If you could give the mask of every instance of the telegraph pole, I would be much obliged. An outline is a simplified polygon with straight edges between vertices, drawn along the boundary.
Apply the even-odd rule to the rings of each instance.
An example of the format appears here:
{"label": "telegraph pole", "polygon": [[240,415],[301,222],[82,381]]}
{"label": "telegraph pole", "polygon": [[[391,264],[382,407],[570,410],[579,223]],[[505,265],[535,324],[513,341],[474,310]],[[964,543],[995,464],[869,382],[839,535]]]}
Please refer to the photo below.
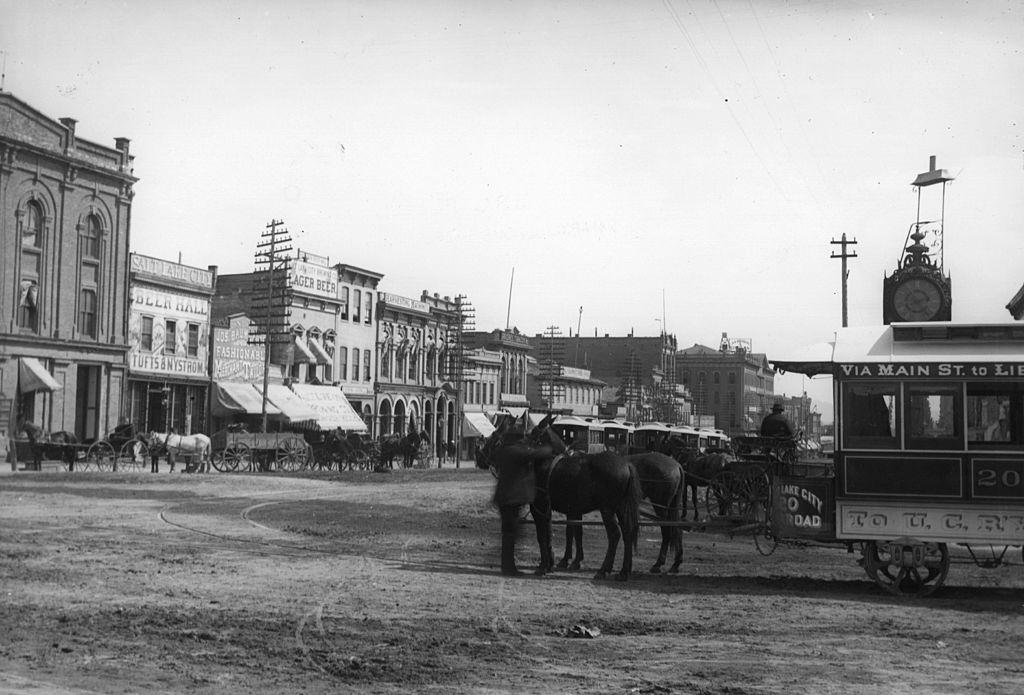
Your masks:
{"label": "telegraph pole", "polygon": [[847,280],[849,272],[847,268],[847,258],[857,258],[856,251],[847,252],[847,246],[852,246],[857,244],[857,240],[847,240],[846,234],[843,233],[840,241],[831,240],[831,244],[841,246],[841,252],[837,254],[833,252],[830,258],[841,258],[841,271],[842,275],[841,288],[842,312],[842,327],[848,327],[848,307]]}
{"label": "telegraph pole", "polygon": [[290,264],[291,239],[286,229],[278,229],[285,224],[279,220],[272,220],[263,232],[255,254],[255,272],[253,278],[253,296],[249,343],[263,345],[265,352],[262,397],[262,431],[267,432],[267,413],[269,376],[272,346],[286,342],[290,337],[288,330],[291,303]]}

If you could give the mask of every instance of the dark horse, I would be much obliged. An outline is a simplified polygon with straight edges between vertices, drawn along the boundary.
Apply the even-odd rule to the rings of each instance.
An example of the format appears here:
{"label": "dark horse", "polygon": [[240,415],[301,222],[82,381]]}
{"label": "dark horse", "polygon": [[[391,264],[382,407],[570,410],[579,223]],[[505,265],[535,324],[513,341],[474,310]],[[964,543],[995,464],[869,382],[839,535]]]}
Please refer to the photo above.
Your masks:
{"label": "dark horse", "polygon": [[[708,487],[715,476],[727,469],[732,459],[724,450],[707,449],[703,454],[695,449],[677,450],[677,456],[686,474],[686,488],[690,491],[694,512],[693,518],[696,522],[699,518],[698,495],[698,487]],[[685,520],[687,513],[687,496],[684,491],[682,502],[681,517]],[[719,498],[720,513],[724,513],[725,500]]]}
{"label": "dark horse", "polygon": [[544,574],[555,569],[551,535],[553,510],[564,514],[570,519],[577,519],[592,511],[600,511],[608,541],[607,553],[595,578],[605,578],[612,572],[619,539],[623,540],[623,560],[618,579],[627,580],[632,570],[632,555],[637,540],[639,524],[638,511],[641,491],[636,469],[623,457],[613,452],[567,456],[557,455],[543,440],[554,433],[549,427],[550,416],[535,429],[535,437],[519,441],[504,428],[495,431],[477,451],[477,467],[487,469],[494,465],[501,469],[507,467],[528,472],[534,490],[530,508],[534,520],[541,559],[535,573]]}
{"label": "dark horse", "polygon": [[394,458],[401,456],[403,467],[410,468],[418,455],[421,442],[429,441],[429,436],[424,432],[411,431],[404,436],[394,435],[385,435],[380,442],[380,454],[381,464],[390,468],[394,468]]}
{"label": "dark horse", "polygon": [[[667,523],[660,525],[662,540],[657,560],[649,572],[659,574],[666,561],[669,548],[674,550],[673,562],[668,571],[677,574],[682,558],[681,528],[676,524],[681,520],[681,511],[685,504],[685,474],[680,463],[666,454],[658,452],[644,452],[625,457],[635,468],[639,479],[642,498],[650,501],[657,519]],[[557,567],[575,569],[581,568],[584,555],[582,542],[583,530],[580,517],[567,516],[567,521],[574,522],[566,525],[565,552]]]}

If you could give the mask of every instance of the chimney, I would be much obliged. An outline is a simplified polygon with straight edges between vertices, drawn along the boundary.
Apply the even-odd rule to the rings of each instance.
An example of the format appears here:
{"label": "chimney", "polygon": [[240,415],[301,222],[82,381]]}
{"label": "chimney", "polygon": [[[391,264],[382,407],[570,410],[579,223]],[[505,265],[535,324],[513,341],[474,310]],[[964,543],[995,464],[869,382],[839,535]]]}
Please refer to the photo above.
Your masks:
{"label": "chimney", "polygon": [[65,151],[75,148],[75,141],[76,135],[75,133],[77,120],[69,117],[64,117],[59,119],[59,121],[67,130],[68,136],[65,148]]}

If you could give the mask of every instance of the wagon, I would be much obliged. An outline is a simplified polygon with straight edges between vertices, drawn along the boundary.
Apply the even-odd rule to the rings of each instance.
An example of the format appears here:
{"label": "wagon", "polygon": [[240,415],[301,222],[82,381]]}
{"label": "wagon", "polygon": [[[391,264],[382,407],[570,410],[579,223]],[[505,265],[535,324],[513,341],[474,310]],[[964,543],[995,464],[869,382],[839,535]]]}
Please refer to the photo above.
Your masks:
{"label": "wagon", "polygon": [[76,462],[80,470],[117,471],[140,471],[150,463],[150,450],[148,444],[142,436],[120,437],[111,435],[106,438],[97,440],[87,445],[64,445],[77,447]]}
{"label": "wagon", "polygon": [[298,471],[308,467],[312,459],[311,448],[301,433],[285,432],[255,433],[227,430],[222,430],[211,435],[211,463],[216,470],[223,472],[262,470]]}

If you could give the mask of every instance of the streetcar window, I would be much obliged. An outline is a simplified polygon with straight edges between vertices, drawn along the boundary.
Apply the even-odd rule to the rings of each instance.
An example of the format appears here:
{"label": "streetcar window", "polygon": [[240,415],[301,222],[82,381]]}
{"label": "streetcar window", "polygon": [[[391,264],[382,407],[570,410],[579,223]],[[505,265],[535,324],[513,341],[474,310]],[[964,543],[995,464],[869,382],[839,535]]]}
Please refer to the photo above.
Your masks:
{"label": "streetcar window", "polygon": [[905,413],[906,433],[906,448],[911,449],[962,449],[962,423],[960,387],[946,385],[906,384],[907,396]]}
{"label": "streetcar window", "polygon": [[997,385],[987,384],[983,385],[967,385],[967,413],[968,443],[971,448],[999,448],[1000,446],[1017,445],[1021,443],[1022,405],[1024,401],[1024,393],[1019,386],[1001,384]]}
{"label": "streetcar window", "polygon": [[880,449],[898,449],[896,413],[896,384],[850,383],[843,384],[842,419],[844,448],[851,449],[863,448]]}

